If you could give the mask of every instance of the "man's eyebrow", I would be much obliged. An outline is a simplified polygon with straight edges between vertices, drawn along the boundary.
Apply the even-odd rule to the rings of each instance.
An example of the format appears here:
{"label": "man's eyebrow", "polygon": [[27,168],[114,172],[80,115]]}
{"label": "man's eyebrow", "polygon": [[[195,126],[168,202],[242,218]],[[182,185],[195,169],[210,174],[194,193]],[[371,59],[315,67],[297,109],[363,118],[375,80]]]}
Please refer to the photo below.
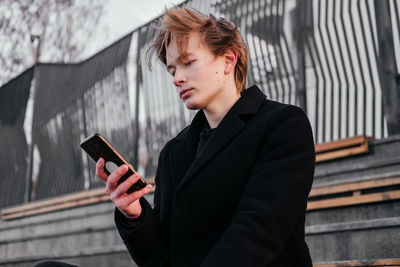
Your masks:
{"label": "man's eyebrow", "polygon": [[[180,56],[178,57],[176,61],[178,62],[182,62],[185,61],[183,60],[188,58],[188,57],[193,55],[194,54],[190,52],[188,53],[187,53],[185,58],[184,57]],[[167,65],[167,70],[170,70],[171,68],[175,68],[175,66],[176,65],[171,64]]]}

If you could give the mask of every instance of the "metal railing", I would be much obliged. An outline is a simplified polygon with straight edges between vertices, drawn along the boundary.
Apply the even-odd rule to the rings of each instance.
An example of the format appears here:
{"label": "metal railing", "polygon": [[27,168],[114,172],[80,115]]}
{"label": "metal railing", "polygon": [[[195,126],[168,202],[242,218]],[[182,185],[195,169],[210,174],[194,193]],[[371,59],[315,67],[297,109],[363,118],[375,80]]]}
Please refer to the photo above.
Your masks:
{"label": "metal railing", "polygon": [[[157,19],[139,28],[87,60],[78,64],[38,64],[0,88],[0,149],[0,169],[4,175],[0,182],[0,207],[6,207],[37,199],[42,199],[101,186],[102,182],[94,176],[94,163],[80,150],[79,143],[84,137],[94,132],[100,132],[146,177],[154,176],[156,170],[158,155],[164,144],[190,122],[195,113],[184,108],[172,83],[172,79],[160,62],[154,61],[151,73],[143,57],[145,49],[155,36]],[[298,0],[192,0],[183,4],[207,13],[225,17],[237,25],[249,48],[250,56],[248,84],[258,84],[270,99],[301,106],[307,113],[314,131],[315,141],[319,143],[363,134],[379,138],[400,132],[399,109],[396,104],[400,99],[398,95],[400,62],[400,35],[399,2],[394,0],[342,0],[338,1]]]}

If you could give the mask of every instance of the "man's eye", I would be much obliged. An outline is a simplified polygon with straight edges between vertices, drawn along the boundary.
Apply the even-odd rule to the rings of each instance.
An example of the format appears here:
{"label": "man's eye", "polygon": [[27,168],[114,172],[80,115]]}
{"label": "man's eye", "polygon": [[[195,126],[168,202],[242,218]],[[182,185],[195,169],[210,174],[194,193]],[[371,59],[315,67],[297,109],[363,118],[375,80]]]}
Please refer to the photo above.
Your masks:
{"label": "man's eye", "polygon": [[183,64],[187,67],[189,66],[196,60],[192,60],[190,61],[189,61]]}

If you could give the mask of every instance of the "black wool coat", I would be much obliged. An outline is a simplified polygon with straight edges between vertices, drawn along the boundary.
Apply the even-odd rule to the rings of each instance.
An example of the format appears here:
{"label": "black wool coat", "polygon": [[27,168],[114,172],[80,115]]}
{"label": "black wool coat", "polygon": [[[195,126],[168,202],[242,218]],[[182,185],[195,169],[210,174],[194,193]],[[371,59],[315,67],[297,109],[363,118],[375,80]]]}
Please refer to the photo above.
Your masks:
{"label": "black wool coat", "polygon": [[156,178],[156,188],[154,196],[154,209],[143,197],[140,201],[144,210],[139,220],[134,222],[129,221],[116,209],[115,219],[118,230],[132,257],[139,266],[172,266],[177,267],[208,266],[312,266],[308,248],[304,239],[306,201],[313,181],[315,158],[314,146],[311,128],[305,113],[298,107],[268,100],[259,88],[252,86],[246,90],[225,116],[196,158],[196,152],[200,133],[205,127],[206,119],[202,110],[198,111],[191,124],[166,144],[160,154]]}

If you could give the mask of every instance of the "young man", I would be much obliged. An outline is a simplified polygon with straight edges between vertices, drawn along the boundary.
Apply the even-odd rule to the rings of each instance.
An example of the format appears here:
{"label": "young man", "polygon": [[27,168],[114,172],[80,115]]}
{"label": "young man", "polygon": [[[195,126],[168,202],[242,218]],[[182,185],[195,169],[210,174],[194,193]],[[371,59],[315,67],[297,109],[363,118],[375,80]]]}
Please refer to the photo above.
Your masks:
{"label": "young man", "polygon": [[236,27],[224,19],[216,19],[188,9],[174,8],[166,11],[162,21],[163,27],[152,48],[172,76],[179,95],[188,109],[198,110],[191,124],[165,145],[159,156],[153,209],[143,196],[150,192],[150,186],[130,194],[125,193],[140,177],[136,174],[119,185],[117,181],[127,170],[127,166],[122,166],[108,176],[104,171],[104,160],[100,159],[96,167],[96,175],[106,182],[106,191],[116,205],[115,220],[118,230],[132,257],[139,266],[171,266],[175,267],[208,266],[312,266],[308,249],[304,239],[304,224],[307,199],[313,180],[315,156],[311,128],[304,112],[296,107],[268,100],[257,86],[245,88],[247,72],[248,56],[247,48]]}
{"label": "young man", "polygon": [[315,157],[311,128],[304,112],[296,107],[267,100],[264,94],[255,85],[245,90],[248,58],[247,48],[236,27],[222,19],[216,19],[188,9],[174,8],[166,11],[162,21],[163,27],[152,48],[172,76],[179,95],[188,109],[199,110],[190,125],[166,144],[160,154],[156,178],[156,186],[153,209],[142,196],[150,192],[150,187],[127,195],[126,190],[139,179],[135,175],[117,187],[117,181],[127,170],[126,166],[122,166],[108,177],[103,170],[104,163],[101,159],[97,165],[97,175],[107,183],[107,191],[116,205],[115,221],[121,236],[135,262],[140,266],[312,266],[308,249],[304,239],[304,226],[306,202],[313,180]]}

